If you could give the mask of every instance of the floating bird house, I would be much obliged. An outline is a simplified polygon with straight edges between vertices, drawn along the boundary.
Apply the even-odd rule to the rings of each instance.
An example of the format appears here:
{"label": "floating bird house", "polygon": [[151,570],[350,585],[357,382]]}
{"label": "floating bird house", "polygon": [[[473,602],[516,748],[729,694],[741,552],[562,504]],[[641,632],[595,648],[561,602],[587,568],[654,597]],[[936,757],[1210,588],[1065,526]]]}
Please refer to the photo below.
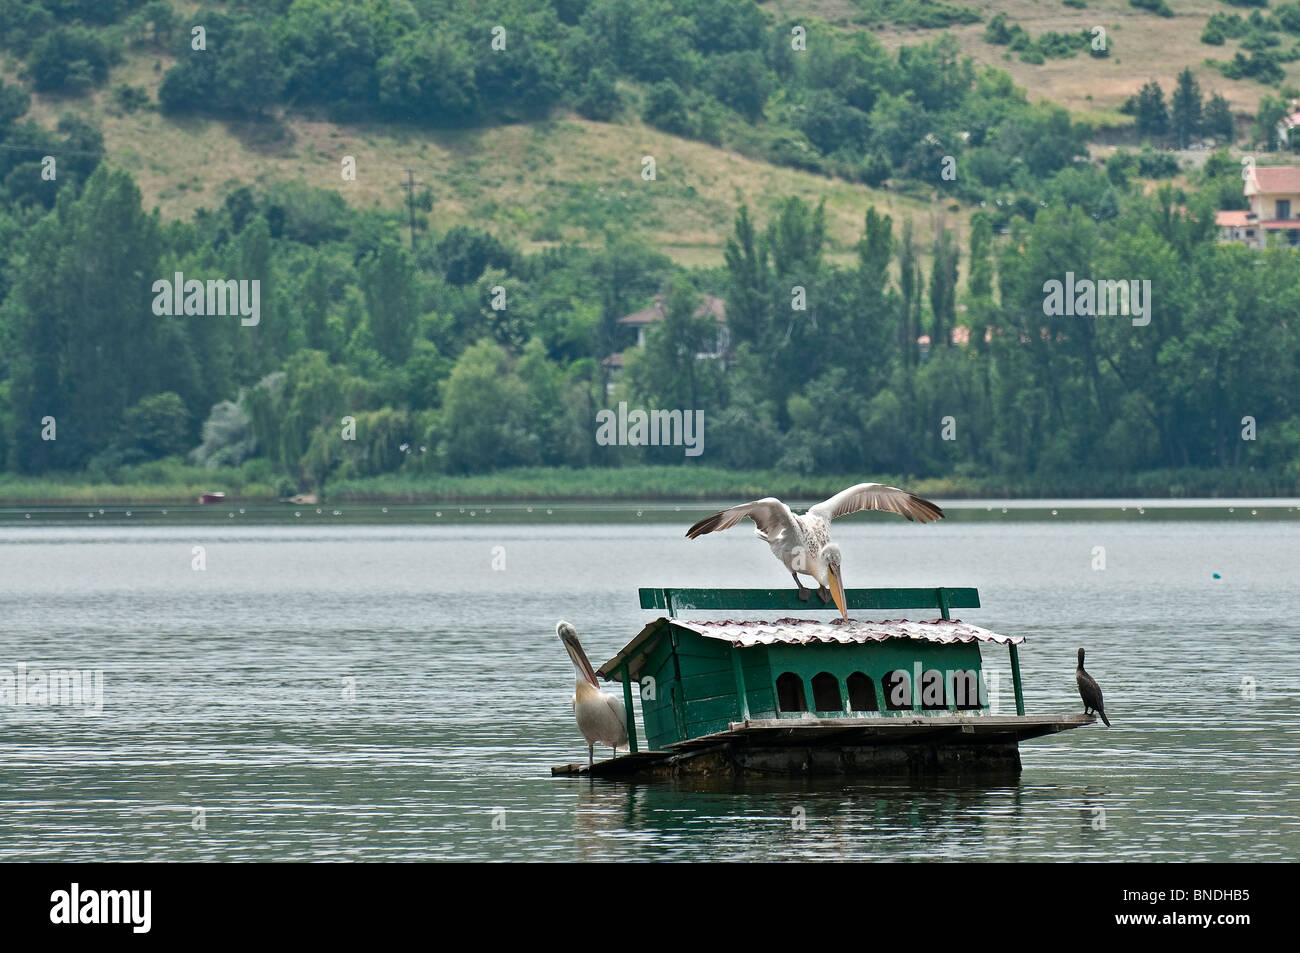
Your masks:
{"label": "floating bird house", "polygon": [[[969,588],[848,590],[845,597],[851,611],[936,610],[931,621],[789,618],[784,613],[823,608],[819,603],[799,601],[795,590],[640,589],[641,608],[664,611],[597,671],[600,678],[621,683],[628,716],[630,756],[595,764],[592,774],[872,772],[896,769],[995,768],[1019,770],[1018,740],[1090,723],[1085,715],[1026,716],[1017,655],[1022,638],[1004,636],[951,617],[952,610],[980,607],[977,590]],[[1004,648],[1009,654],[1010,684],[984,668],[983,648]],[[680,613],[756,611],[775,621],[684,619]],[[640,699],[643,728],[639,738],[633,708],[633,693]]]}

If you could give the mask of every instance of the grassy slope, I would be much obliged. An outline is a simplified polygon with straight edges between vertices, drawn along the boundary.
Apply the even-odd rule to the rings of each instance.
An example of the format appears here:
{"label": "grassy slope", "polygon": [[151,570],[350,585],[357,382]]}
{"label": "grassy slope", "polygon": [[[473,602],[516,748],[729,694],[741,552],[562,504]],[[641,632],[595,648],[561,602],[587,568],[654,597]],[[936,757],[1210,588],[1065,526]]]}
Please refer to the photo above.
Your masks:
{"label": "grassy slope", "polygon": [[[598,242],[605,224],[625,226],[685,265],[717,265],[739,201],[747,201],[763,221],[777,198],[791,194],[828,202],[832,260],[848,260],[868,205],[915,220],[921,248],[929,246],[937,205],[785,168],[650,129],[636,120],[604,125],[570,115],[540,123],[458,132],[439,132],[381,124],[340,125],[291,115],[274,124],[196,118],[166,119],[153,109],[125,115],[114,105],[110,89],[123,82],[155,93],[171,58],[136,49],[113,72],[108,83],[88,97],[33,96],[32,118],[51,126],[64,111],[90,114],[103,128],[112,161],[135,175],[148,207],[158,206],[165,217],[188,217],[199,206],[215,207],[234,187],[297,181],[334,189],[358,206],[398,210],[404,197],[398,185],[409,166],[434,191],[434,229],[466,224],[482,227],[534,249],[556,240]],[[1204,91],[1222,91],[1240,111],[1251,112],[1267,88],[1250,80],[1230,81],[1201,63],[1205,57],[1230,58],[1238,43],[1213,48],[1198,41],[1210,13],[1235,11],[1218,0],[1173,0],[1179,15],[1169,20],[1132,8],[1126,0],[1089,0],[1088,8],[1076,11],[1055,0],[985,0],[967,4],[987,19],[1002,11],[1035,34],[1105,25],[1113,38],[1114,55],[1101,61],[1084,55],[1033,66],[982,40],[983,23],[952,28],[968,56],[1009,71],[1032,98],[1056,101],[1101,124],[1128,124],[1117,107],[1151,77],[1170,90],[1177,70],[1191,63]],[[764,5],[775,14],[817,17],[853,29],[854,0],[769,1]],[[888,48],[929,39],[945,31],[890,28],[874,31]],[[338,163],[346,153],[358,158],[358,180],[342,182]],[[641,156],[655,155],[659,176],[653,184],[640,180]],[[963,241],[966,210],[949,218]],[[10,56],[0,73],[12,81],[18,63]],[[1300,84],[1300,62],[1286,65],[1289,80]],[[198,5],[179,2],[178,8],[190,14]]]}
{"label": "grassy slope", "polygon": [[[1221,92],[1237,111],[1253,114],[1260,97],[1270,89],[1252,80],[1229,80],[1202,62],[1207,58],[1230,60],[1241,44],[1233,39],[1218,47],[1200,43],[1200,35],[1211,13],[1250,15],[1250,9],[1235,8],[1217,0],[1168,0],[1177,16],[1167,19],[1130,6],[1128,0],[1089,0],[1086,9],[1076,10],[1056,0],[952,0],[957,5],[972,8],[984,18],[982,23],[948,28],[962,43],[963,51],[980,64],[995,66],[1010,73],[1032,100],[1048,99],[1098,123],[1126,124],[1132,121],[1117,112],[1119,106],[1148,80],[1157,79],[1168,96],[1178,72],[1190,65],[1203,93]],[[1042,65],[1023,64],[1016,53],[1004,60],[1007,48],[983,41],[986,22],[1001,11],[1035,36],[1051,31],[1068,33],[1103,25],[1112,41],[1112,56],[1096,60],[1083,53],[1071,59],[1048,60]],[[851,23],[858,10],[852,0],[767,0],[761,6],[787,16],[815,16],[848,29],[868,29]],[[872,30],[887,48],[917,43],[946,31],[891,28]],[[1300,86],[1300,62],[1284,64],[1288,82]],[[1283,35],[1287,47],[1291,38]]]}
{"label": "grassy slope", "polygon": [[[357,207],[401,208],[407,167],[434,193],[433,227],[440,231],[458,223],[484,228],[533,249],[553,242],[556,235],[567,241],[600,242],[606,224],[629,228],[683,265],[720,265],[739,202],[746,201],[764,222],[777,199],[792,195],[827,203],[832,260],[847,261],[862,230],[865,211],[872,204],[898,219],[914,217],[922,248],[930,245],[931,205],[884,191],[776,166],[655,130],[637,121],[604,125],[570,115],[536,123],[447,133],[383,124],[337,124],[288,115],[276,123],[164,117],[154,109],[123,114],[110,93],[119,82],[147,89],[153,99],[169,61],[150,52],[132,52],[104,86],[85,98],[34,95],[30,117],[49,127],[66,111],[88,115],[101,125],[112,163],[129,170],[142,190],[146,209],[157,205],[164,217],[188,218],[200,206],[217,207],[230,189],[294,181],[336,190]],[[357,157],[357,181],[345,183],[339,173],[343,155]],[[656,157],[657,181],[642,181],[641,160],[646,154]],[[12,81],[17,63],[10,61],[0,73]]]}
{"label": "grassy slope", "polygon": [[[275,123],[165,118],[153,109],[126,115],[115,106],[110,90],[120,82],[147,89],[153,98],[171,58],[136,49],[90,97],[33,96],[32,117],[49,126],[65,111],[90,114],[103,128],[111,161],[133,173],[149,207],[157,206],[165,217],[189,217],[198,206],[218,206],[227,192],[241,185],[298,181],[336,190],[357,206],[400,209],[406,167],[434,190],[433,228],[464,224],[485,228],[531,249],[563,240],[598,243],[605,225],[625,226],[684,265],[718,265],[739,202],[748,202],[763,222],[779,196],[794,195],[828,202],[832,261],[848,261],[871,203],[898,219],[914,218],[921,249],[929,247],[938,205],[785,168],[656,131],[633,119],[608,125],[569,115],[545,122],[458,132],[440,132],[382,124],[333,124],[290,115]],[[969,56],[1007,70],[1033,99],[1049,99],[1103,124],[1127,124],[1116,108],[1150,77],[1170,89],[1176,71],[1191,63],[1203,89],[1223,92],[1241,111],[1252,111],[1266,88],[1252,81],[1229,81],[1200,63],[1205,57],[1230,58],[1237,42],[1216,48],[1198,42],[1209,14],[1233,9],[1216,0],[1174,0],[1179,16],[1167,20],[1132,8],[1126,0],[1090,0],[1088,9],[1074,10],[1055,0],[986,0],[968,4],[988,19],[1001,10],[1035,34],[1105,25],[1113,38],[1116,53],[1102,61],[1084,55],[1033,66],[982,40],[983,24],[951,28]],[[814,16],[855,30],[853,0],[768,1],[772,13]],[[945,31],[889,28],[875,31],[887,48],[926,40]],[[347,154],[357,157],[358,181],[342,182],[338,162]],[[656,157],[659,179],[650,184],[639,178],[643,154]],[[967,210],[947,217],[963,242]],[[10,57],[0,74],[13,80],[17,63]],[[1300,84],[1300,63],[1287,64],[1289,77]],[[196,4],[175,5],[189,14]]]}

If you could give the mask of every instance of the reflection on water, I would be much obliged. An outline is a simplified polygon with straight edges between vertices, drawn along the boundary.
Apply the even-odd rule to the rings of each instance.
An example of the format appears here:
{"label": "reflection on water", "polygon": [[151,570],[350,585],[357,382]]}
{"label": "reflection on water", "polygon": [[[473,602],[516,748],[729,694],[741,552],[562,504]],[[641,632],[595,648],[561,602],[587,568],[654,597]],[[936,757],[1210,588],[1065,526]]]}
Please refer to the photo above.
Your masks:
{"label": "reflection on water", "polygon": [[[629,783],[549,776],[550,766],[586,757],[569,708],[573,672],[553,630],[557,617],[574,622],[594,661],[609,657],[648,620],[635,598],[638,585],[784,586],[783,570],[747,531],[684,541],[694,509],[642,522],[477,522],[467,515],[447,524],[126,524],[126,519],[83,526],[3,519],[0,529],[0,669],[27,665],[103,670],[105,708],[99,717],[68,707],[0,705],[0,859],[796,859],[1295,859],[1300,852],[1300,668],[1294,590],[1300,543],[1285,506],[1270,518],[1066,520],[1041,510],[1024,520],[957,519],[922,528],[874,514],[838,525],[849,586],[975,585],[985,606],[964,616],[994,630],[1028,637],[1020,655],[1029,713],[1083,710],[1073,684],[1074,653],[1084,644],[1115,728],[1091,727],[1024,743],[1019,780],[874,782],[827,779]],[[986,664],[1009,682],[1005,652],[985,649]],[[192,570],[195,546],[203,546],[207,569]],[[1105,570],[1093,570],[1095,547],[1106,550]],[[499,546],[505,569],[491,568]]]}

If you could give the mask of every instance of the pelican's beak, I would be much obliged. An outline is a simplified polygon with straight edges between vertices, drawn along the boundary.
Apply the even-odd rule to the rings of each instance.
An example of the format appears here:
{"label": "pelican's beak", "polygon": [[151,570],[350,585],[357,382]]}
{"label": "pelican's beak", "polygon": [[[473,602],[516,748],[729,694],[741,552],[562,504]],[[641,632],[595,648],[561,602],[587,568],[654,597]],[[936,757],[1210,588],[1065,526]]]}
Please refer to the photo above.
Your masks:
{"label": "pelican's beak", "polygon": [[843,618],[848,619],[845,596],[841,580],[836,570],[833,567],[828,569],[829,588],[833,599],[840,611]]}
{"label": "pelican's beak", "polygon": [[599,687],[598,678],[577,637],[576,630],[567,623],[561,622],[557,627],[557,633],[560,637],[567,651],[574,666],[575,673],[593,686]]}

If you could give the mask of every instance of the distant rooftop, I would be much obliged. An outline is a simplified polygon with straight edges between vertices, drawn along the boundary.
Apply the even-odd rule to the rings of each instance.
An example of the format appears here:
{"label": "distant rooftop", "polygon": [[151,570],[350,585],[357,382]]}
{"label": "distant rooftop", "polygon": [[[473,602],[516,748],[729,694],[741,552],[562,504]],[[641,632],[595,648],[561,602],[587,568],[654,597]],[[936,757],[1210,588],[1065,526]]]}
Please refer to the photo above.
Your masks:
{"label": "distant rooftop", "polygon": [[1300,192],[1300,166],[1256,166],[1254,170],[1253,179],[1259,192],[1270,193],[1277,193]]}
{"label": "distant rooftop", "polygon": [[1221,227],[1245,227],[1250,224],[1248,218],[1251,213],[1246,210],[1224,210],[1216,212],[1216,224]]}
{"label": "distant rooftop", "polygon": [[[646,325],[663,321],[665,314],[664,295],[657,295],[650,307],[618,319],[617,324],[633,326]],[[725,322],[725,301],[712,295],[705,295],[704,300],[692,315],[697,318],[711,315],[719,322]]]}

